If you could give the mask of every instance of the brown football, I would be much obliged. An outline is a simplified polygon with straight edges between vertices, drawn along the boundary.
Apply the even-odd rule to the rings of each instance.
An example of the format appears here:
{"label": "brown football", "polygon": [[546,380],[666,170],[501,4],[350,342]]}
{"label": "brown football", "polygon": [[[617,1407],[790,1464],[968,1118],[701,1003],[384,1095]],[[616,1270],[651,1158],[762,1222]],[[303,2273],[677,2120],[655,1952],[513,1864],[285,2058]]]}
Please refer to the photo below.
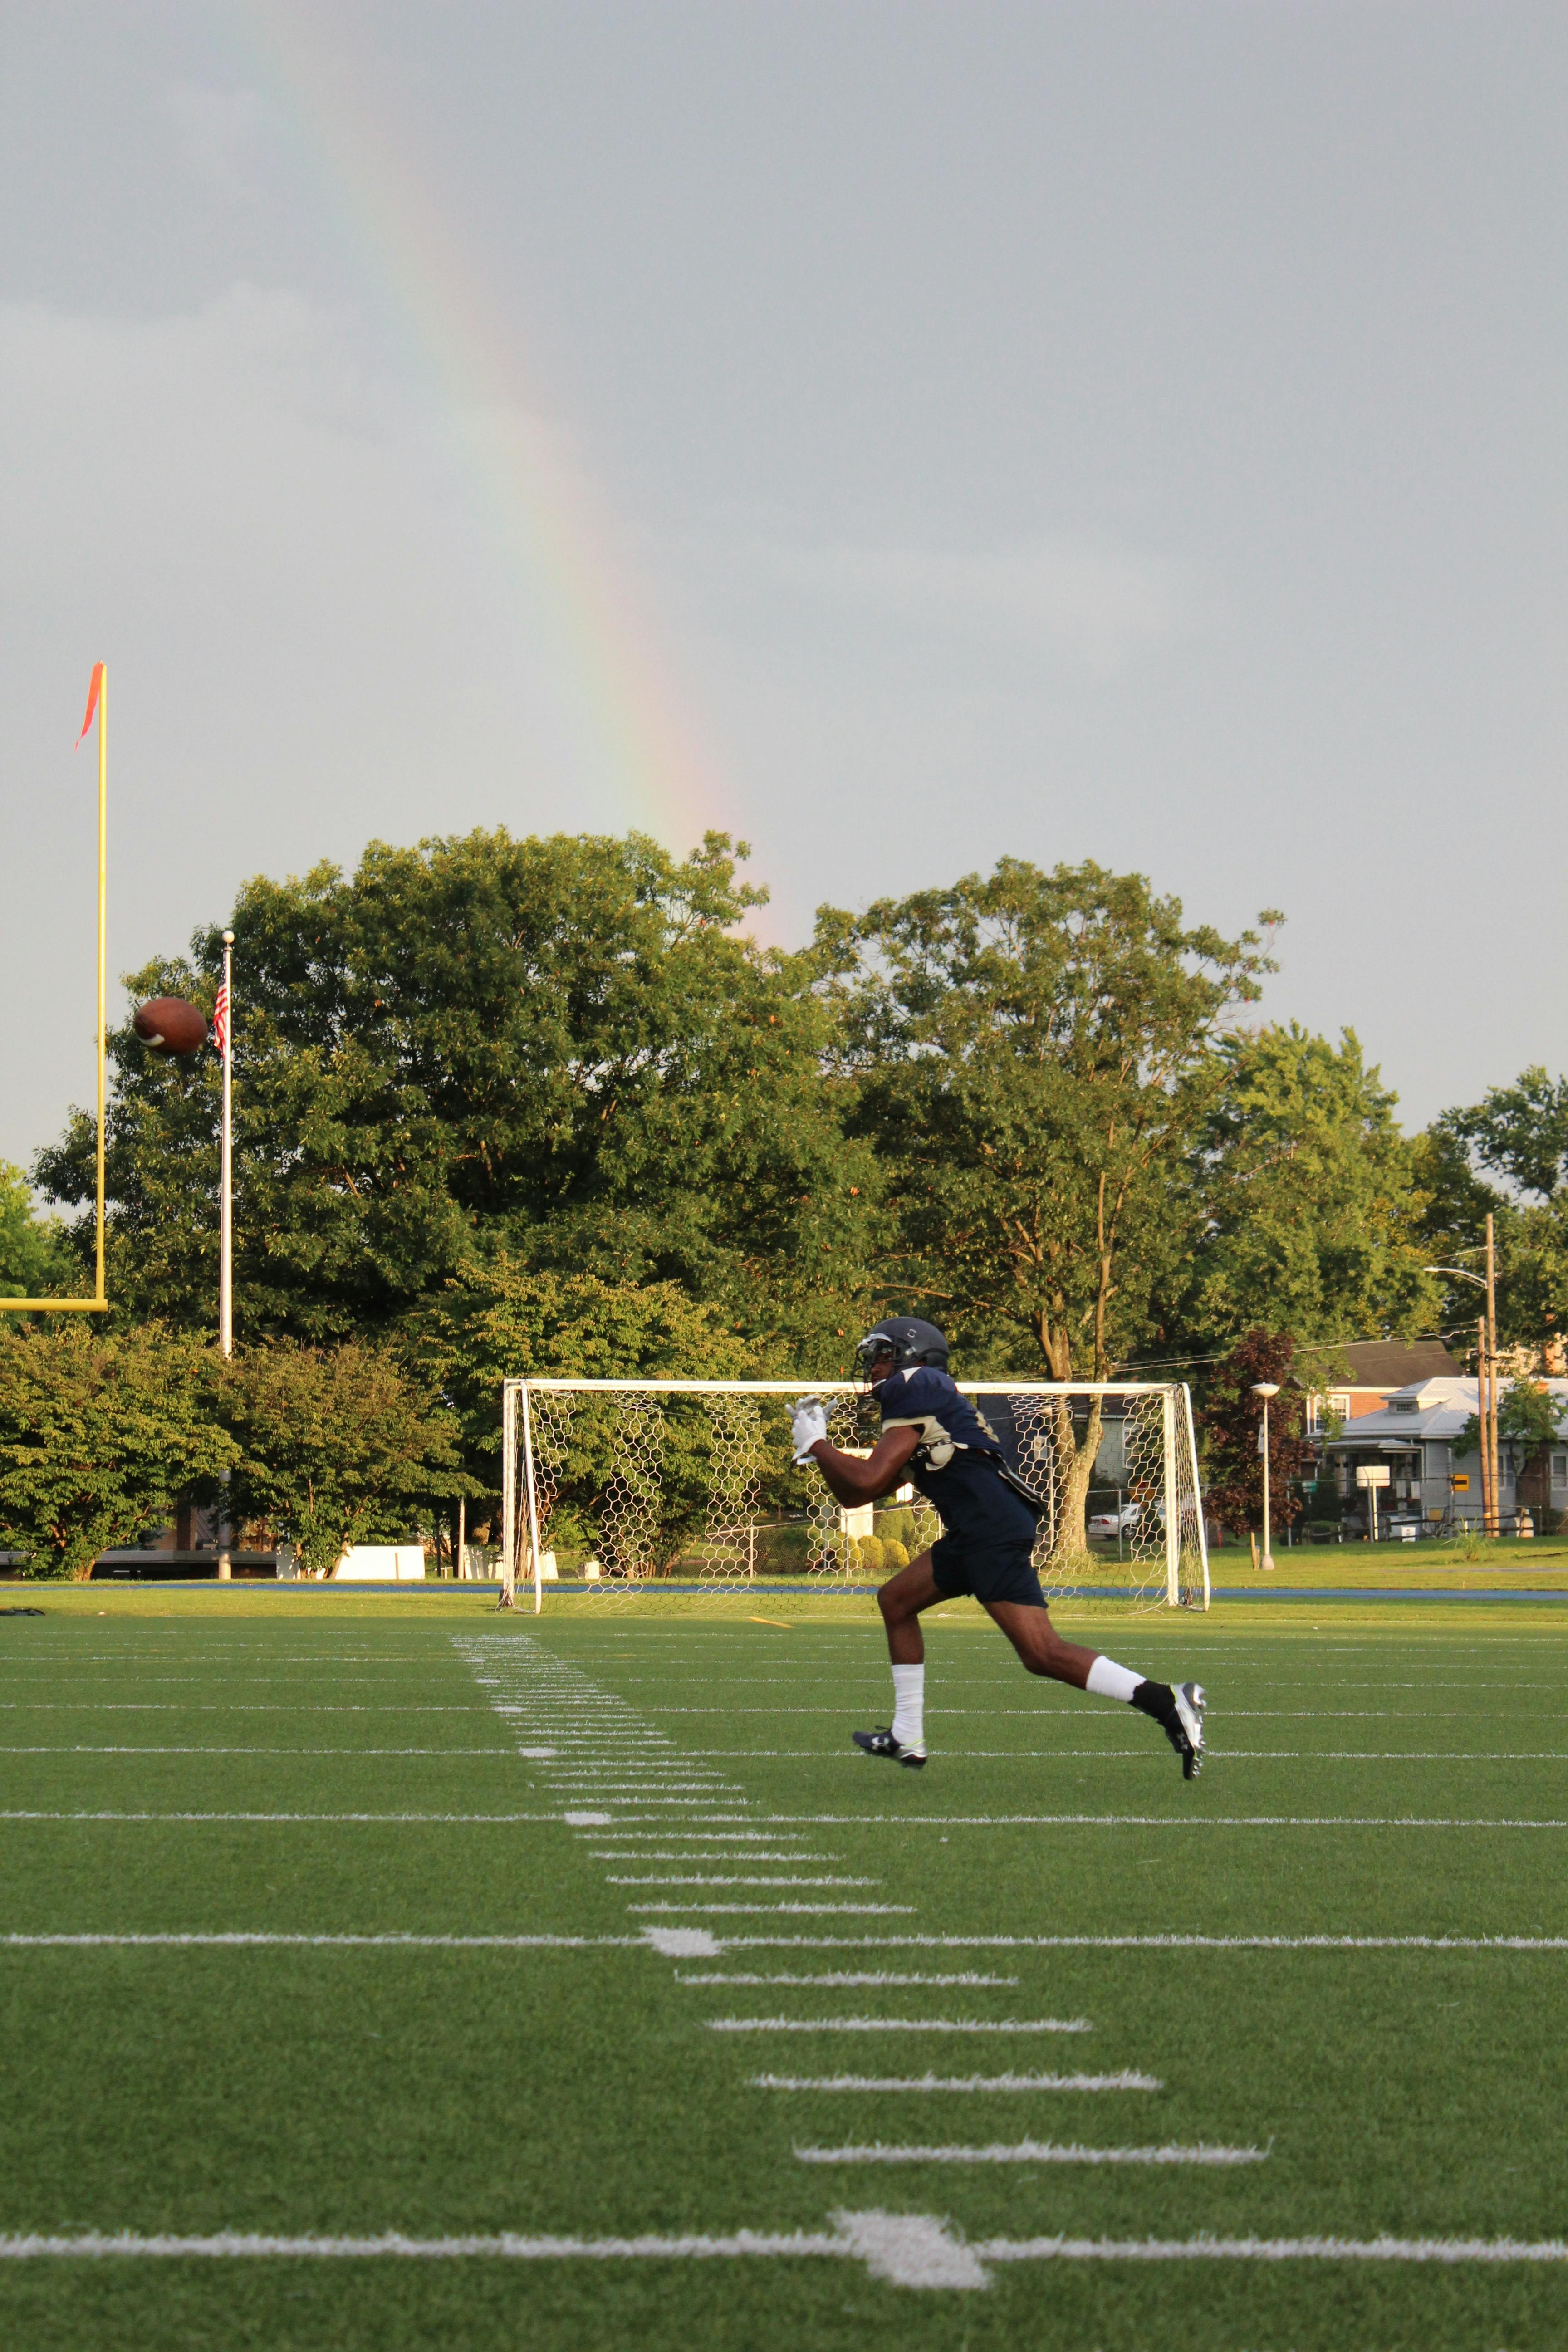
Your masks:
{"label": "brown football", "polygon": [[195,1005],[176,997],[157,997],[142,1005],[132,1017],[135,1034],[150,1048],[164,1055],[186,1055],[196,1052],[208,1041],[207,1021]]}

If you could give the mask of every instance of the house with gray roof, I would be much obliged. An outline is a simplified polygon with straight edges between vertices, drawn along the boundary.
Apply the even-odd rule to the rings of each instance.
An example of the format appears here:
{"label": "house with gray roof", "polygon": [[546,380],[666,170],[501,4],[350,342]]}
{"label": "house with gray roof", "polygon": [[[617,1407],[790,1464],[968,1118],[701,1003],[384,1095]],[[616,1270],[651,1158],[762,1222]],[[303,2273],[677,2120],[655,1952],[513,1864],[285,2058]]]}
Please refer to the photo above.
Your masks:
{"label": "house with gray roof", "polygon": [[[1479,1413],[1477,1380],[1458,1375],[1419,1379],[1390,1394],[1381,1411],[1361,1413],[1336,1436],[1321,1439],[1324,1472],[1332,1475],[1346,1507],[1364,1507],[1353,1474],[1360,1464],[1384,1464],[1392,1475],[1379,1503],[1379,1519],[1431,1526],[1451,1514],[1456,1521],[1482,1519],[1479,1447],[1458,1451],[1465,1423]],[[1505,1439],[1501,1443],[1500,1511],[1506,1528],[1523,1500],[1537,1507],[1548,1498],[1554,1512],[1568,1511],[1568,1432],[1560,1446],[1550,1449],[1545,1479],[1530,1471],[1528,1496],[1519,1493],[1521,1476],[1527,1472],[1526,1449]],[[1541,1383],[1557,1402],[1561,1419],[1568,1423],[1568,1379],[1550,1379]]]}

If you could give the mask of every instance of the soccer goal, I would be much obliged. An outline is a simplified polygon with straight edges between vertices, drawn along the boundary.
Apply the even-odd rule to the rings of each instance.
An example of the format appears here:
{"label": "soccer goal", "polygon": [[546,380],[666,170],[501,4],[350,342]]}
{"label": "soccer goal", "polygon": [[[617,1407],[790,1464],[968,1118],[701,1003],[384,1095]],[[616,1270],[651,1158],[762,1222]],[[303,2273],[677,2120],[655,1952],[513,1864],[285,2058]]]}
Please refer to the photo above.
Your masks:
{"label": "soccer goal", "polygon": [[[823,1399],[832,1443],[847,1451],[869,1452],[880,1427],[876,1400],[847,1382],[509,1380],[503,1389],[503,1603],[531,1586],[536,1612],[552,1593],[619,1597],[865,1587],[897,1570],[941,1535],[939,1517],[911,1486],[858,1509],[840,1507],[813,1466],[796,1470],[791,1458],[790,1406],[805,1393]],[[1190,1395],[1184,1384],[1036,1384],[960,1381],[994,1433],[1008,1463],[1045,1501],[1034,1560],[1048,1594],[1144,1609],[1209,1606],[1209,1575]]]}

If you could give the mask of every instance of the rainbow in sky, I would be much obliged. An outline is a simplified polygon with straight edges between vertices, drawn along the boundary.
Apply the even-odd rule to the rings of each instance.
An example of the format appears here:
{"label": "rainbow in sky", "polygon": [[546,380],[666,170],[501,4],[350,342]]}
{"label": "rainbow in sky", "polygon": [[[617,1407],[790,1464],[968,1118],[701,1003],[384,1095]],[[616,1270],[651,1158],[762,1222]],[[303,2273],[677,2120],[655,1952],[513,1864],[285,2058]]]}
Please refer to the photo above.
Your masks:
{"label": "rainbow in sky", "polygon": [[400,330],[423,376],[437,391],[480,501],[544,629],[552,635],[556,672],[596,767],[606,769],[623,798],[626,823],[684,850],[720,818],[724,794],[681,703],[588,487],[520,382],[521,366],[495,325],[499,304],[480,283],[470,255],[441,228],[438,205],[412,165],[408,148],[375,113],[349,59],[332,53],[322,20],[291,0],[253,0],[238,21],[245,63],[298,132],[300,157],[378,310]]}

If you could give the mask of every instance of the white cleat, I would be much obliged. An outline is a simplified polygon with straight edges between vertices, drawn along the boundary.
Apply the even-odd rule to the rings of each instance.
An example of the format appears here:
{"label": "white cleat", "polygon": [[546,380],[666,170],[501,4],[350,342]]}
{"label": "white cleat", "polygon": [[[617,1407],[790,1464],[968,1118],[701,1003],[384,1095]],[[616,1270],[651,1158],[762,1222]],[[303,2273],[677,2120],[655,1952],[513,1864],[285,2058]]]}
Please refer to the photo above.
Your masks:
{"label": "white cleat", "polygon": [[1188,1682],[1173,1685],[1173,1693],[1181,1737],[1172,1738],[1182,1759],[1184,1779],[1190,1780],[1195,1779],[1202,1769],[1205,1745],[1204,1718],[1206,1702],[1204,1688],[1195,1683]]}

